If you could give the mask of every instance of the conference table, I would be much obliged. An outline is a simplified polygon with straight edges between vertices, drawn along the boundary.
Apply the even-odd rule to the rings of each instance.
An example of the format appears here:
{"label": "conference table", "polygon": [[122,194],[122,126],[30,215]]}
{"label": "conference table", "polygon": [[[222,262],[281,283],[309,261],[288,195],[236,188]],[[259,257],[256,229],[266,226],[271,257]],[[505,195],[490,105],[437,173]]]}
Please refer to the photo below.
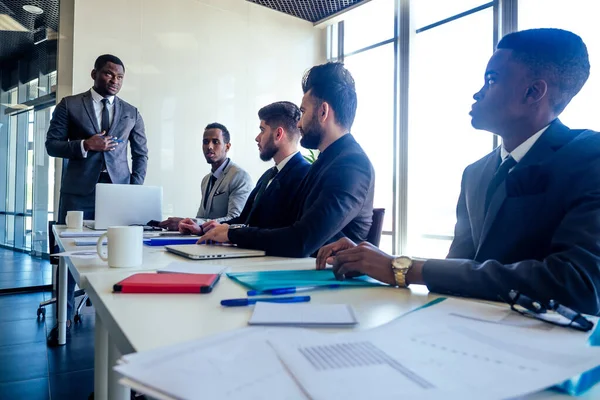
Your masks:
{"label": "conference table", "polygon": [[[223,276],[210,294],[126,294],[113,292],[113,284],[137,272],[157,270],[173,262],[195,263],[199,265],[221,265],[233,272],[264,270],[313,269],[316,261],[310,258],[255,257],[194,261],[168,253],[163,247],[144,246],[142,265],[138,268],[111,268],[98,258],[88,259],[61,257],[59,268],[58,318],[59,326],[59,344],[66,344],[66,295],[67,267],[71,272],[79,287],[85,289],[95,308],[94,395],[95,400],[114,399],[129,399],[130,389],[118,383],[120,378],[112,368],[123,354],[149,350],[194,340],[245,327],[252,312],[252,307],[240,307],[228,308],[220,306],[221,299],[246,297],[246,289]],[[386,323],[439,297],[420,285],[413,285],[408,291],[390,287],[366,287],[311,292],[312,302],[323,304],[345,303],[352,306],[359,321],[356,330],[370,329]],[[82,250],[74,245],[74,239],[60,238],[60,233],[65,230],[65,226],[54,226],[54,231],[60,251]],[[544,391],[523,398],[530,399],[566,399],[571,397],[552,391]],[[578,399],[600,398],[600,384]]]}

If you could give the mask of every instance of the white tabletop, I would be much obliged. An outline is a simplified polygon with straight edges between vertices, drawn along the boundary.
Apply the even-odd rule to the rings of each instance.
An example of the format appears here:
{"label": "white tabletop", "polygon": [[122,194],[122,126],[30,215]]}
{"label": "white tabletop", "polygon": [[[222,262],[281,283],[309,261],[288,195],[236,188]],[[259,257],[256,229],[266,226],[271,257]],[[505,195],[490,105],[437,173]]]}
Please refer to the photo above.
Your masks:
{"label": "white tabletop", "polygon": [[[224,276],[210,294],[134,294],[112,293],[114,284],[136,272],[156,270],[174,261],[192,263],[230,266],[233,272],[278,269],[312,269],[315,265],[315,259],[295,259],[272,257],[262,257],[193,261],[165,252],[163,247],[144,246],[143,265],[135,269],[124,269],[110,268],[100,259],[74,259],[67,263],[77,282],[85,287],[105,328],[122,354],[148,350],[201,338],[247,326],[253,307],[238,307],[228,308],[220,306],[220,299],[246,297],[247,289]],[[424,286],[414,285],[409,291],[390,287],[346,288],[310,292],[313,302],[328,304],[342,303],[352,305],[360,324],[353,329],[369,329],[386,323],[411,310],[423,305],[440,296],[428,292]],[[525,397],[529,399],[567,399],[571,397],[556,392],[545,391]],[[73,245],[73,239],[57,238],[63,250],[82,249]],[[577,399],[600,399],[600,385]],[[62,228],[57,226],[56,230],[57,237]]]}

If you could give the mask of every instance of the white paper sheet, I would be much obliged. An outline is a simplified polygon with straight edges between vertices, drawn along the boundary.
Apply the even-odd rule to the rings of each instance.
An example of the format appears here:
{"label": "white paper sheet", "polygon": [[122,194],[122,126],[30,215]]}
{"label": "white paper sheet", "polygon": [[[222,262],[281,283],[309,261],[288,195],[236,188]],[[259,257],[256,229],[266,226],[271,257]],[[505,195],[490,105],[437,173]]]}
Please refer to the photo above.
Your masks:
{"label": "white paper sheet", "polygon": [[52,256],[65,257],[78,258],[91,259],[99,257],[95,249],[93,250],[83,250],[69,251],[52,254]]}
{"label": "white paper sheet", "polygon": [[586,334],[560,327],[549,330],[527,327],[518,327],[497,323],[506,317],[507,312],[496,307],[458,300],[449,299],[441,303],[404,316],[378,329],[335,336],[307,337],[297,335],[268,339],[283,362],[311,398],[325,399],[332,398],[419,398],[501,399],[520,396],[541,390],[600,365],[600,349],[586,346]]}
{"label": "white paper sheet", "polygon": [[265,399],[265,394],[274,399],[303,399],[307,398],[291,376],[285,371],[275,353],[266,340],[267,330],[252,330],[242,337],[229,335],[222,340],[199,341],[197,345],[185,346],[180,345],[173,351],[160,353],[158,359],[154,357],[139,358],[134,362],[135,358],[130,358],[129,362],[116,366],[115,370],[127,378],[173,398],[190,400],[197,399]]}
{"label": "white paper sheet", "polygon": [[257,302],[252,315],[249,321],[249,325],[273,325],[296,326],[355,326],[358,322],[351,306],[344,304],[299,304],[291,303],[289,304],[279,303]]}

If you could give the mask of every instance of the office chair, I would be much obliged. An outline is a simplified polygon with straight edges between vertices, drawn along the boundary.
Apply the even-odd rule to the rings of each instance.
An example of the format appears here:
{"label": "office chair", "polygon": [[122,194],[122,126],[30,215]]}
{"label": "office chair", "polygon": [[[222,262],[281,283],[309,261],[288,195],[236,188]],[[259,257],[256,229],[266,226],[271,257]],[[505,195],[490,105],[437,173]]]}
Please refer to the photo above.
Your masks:
{"label": "office chair", "polygon": [[383,222],[385,213],[385,208],[373,208],[372,224],[370,230],[368,233],[366,241],[372,244],[377,247],[379,247],[381,237],[382,233]]}
{"label": "office chair", "polygon": [[[49,221],[48,224],[49,246],[50,258],[50,264],[58,267],[59,261],[59,257],[51,255],[59,252],[55,237],[52,228],[56,223],[56,221]],[[81,320],[81,310],[84,304],[87,306],[91,306],[91,302],[83,289],[79,289],[74,292],[74,297],[84,296],[77,307],[76,312],[73,318],[75,324]],[[41,302],[37,310],[37,317],[45,318],[46,311],[45,307],[49,305],[57,302],[57,297],[50,298],[52,299]],[[57,274],[52,276],[54,277],[54,282],[57,282]]]}

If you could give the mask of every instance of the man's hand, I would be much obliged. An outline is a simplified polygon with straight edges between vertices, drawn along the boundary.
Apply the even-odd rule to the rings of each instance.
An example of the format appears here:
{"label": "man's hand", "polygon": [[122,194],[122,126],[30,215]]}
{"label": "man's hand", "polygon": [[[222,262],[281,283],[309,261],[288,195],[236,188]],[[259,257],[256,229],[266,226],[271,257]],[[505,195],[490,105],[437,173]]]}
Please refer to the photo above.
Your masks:
{"label": "man's hand", "polygon": [[229,224],[221,224],[213,228],[210,232],[209,232],[200,237],[196,244],[199,244],[213,242],[225,243],[229,241],[228,236]]}
{"label": "man's hand", "polygon": [[367,275],[382,282],[394,285],[396,284],[395,277],[392,268],[392,261],[394,257],[387,254],[371,244],[367,242],[363,242],[356,246],[340,251],[332,257],[333,271],[336,277],[343,279],[347,273],[358,272]]}
{"label": "man's hand", "polygon": [[104,130],[102,132],[84,140],[83,144],[86,151],[97,151],[101,152],[110,151],[114,150],[118,144],[113,136],[108,136]]}
{"label": "man's hand", "polygon": [[189,218],[185,218],[179,222],[179,231],[181,234],[188,235],[200,235],[204,233],[204,232],[200,226],[193,220]]}
{"label": "man's hand", "polygon": [[326,264],[334,265],[333,264],[334,257],[339,251],[346,250],[357,246],[352,240],[345,237],[333,243],[331,243],[319,249],[316,260],[316,269],[320,270],[326,268]]}
{"label": "man's hand", "polygon": [[168,219],[163,221],[159,223],[159,227],[166,229],[170,231],[175,231],[179,230],[179,224],[183,219],[184,218],[176,217],[169,217]]}
{"label": "man's hand", "polygon": [[203,234],[208,232],[220,225],[217,221],[216,221],[213,220],[205,222],[202,226]]}

